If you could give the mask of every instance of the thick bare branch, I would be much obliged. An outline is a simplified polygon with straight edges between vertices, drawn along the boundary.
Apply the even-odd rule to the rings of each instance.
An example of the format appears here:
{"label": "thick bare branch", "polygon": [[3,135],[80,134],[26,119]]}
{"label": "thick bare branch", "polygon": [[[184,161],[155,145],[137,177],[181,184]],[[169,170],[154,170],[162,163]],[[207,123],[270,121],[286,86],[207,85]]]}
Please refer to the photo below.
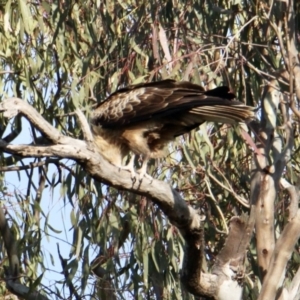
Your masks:
{"label": "thick bare branch", "polygon": [[289,287],[288,288],[288,298],[285,299],[296,300],[300,298],[300,269],[299,267]]}
{"label": "thick bare branch", "polygon": [[23,115],[52,140],[57,145],[47,146],[10,145],[0,140],[0,149],[4,152],[10,153],[24,157],[48,157],[53,156],[73,159],[79,162],[95,179],[122,189],[126,189],[148,197],[158,204],[171,221],[184,231],[186,229],[191,230],[200,228],[200,216],[194,209],[187,205],[178,192],[170,188],[168,184],[155,179],[151,180],[144,178],[142,182],[133,182],[127,170],[121,170],[107,162],[98,152],[96,148],[88,147],[85,142],[71,138],[65,137],[49,124],[45,120],[42,116],[37,113],[35,109],[25,102],[19,99],[10,98],[14,100],[6,100],[0,104],[0,110],[5,111],[5,116],[10,116],[18,112]]}
{"label": "thick bare branch", "polygon": [[[73,139],[73,145],[63,144],[64,145],[41,146],[19,145],[11,145],[6,143],[2,140],[0,140],[0,149],[5,152],[24,157],[50,157],[55,156],[63,158],[71,158],[75,159],[84,160],[89,159],[88,153],[84,152],[86,148],[80,146],[82,143],[77,144],[75,139]],[[89,155],[93,155],[92,151]]]}
{"label": "thick bare branch", "polygon": [[49,298],[39,293],[34,291],[34,292],[30,290],[30,288],[23,285],[19,283],[17,283],[12,280],[8,280],[7,282],[7,286],[10,292],[14,294],[23,299],[30,300],[48,300]]}
{"label": "thick bare branch", "polygon": [[[279,93],[276,88],[268,86],[265,91],[263,98],[263,115],[262,128],[259,137],[258,149],[261,155],[257,155],[256,154],[251,183],[251,203],[255,206],[251,208],[255,213],[251,212],[251,216],[255,217],[255,223],[257,242],[258,261],[261,274],[262,279],[267,272],[272,253],[275,246],[274,223],[274,203],[276,198],[277,190],[276,179],[278,175],[274,173],[281,171],[275,171],[275,166],[270,164],[270,151],[274,142],[277,110],[279,103]],[[273,85],[278,85],[274,80]]]}
{"label": "thick bare branch", "polygon": [[[197,229],[192,232],[188,232],[185,236],[185,240],[188,242],[185,248],[185,254],[184,258],[182,271],[181,276],[181,281],[188,291],[195,295],[203,296],[212,297],[216,294],[216,286],[209,284],[210,279],[209,278],[210,275],[206,276],[202,271],[202,267],[204,256],[204,229],[202,224],[201,228]],[[203,284],[208,278],[208,282],[204,286]],[[218,280],[218,276],[213,279]]]}
{"label": "thick bare branch", "polygon": [[[10,119],[14,117],[19,114],[23,115],[29,120],[31,124],[39,130],[51,141],[56,144],[68,144],[72,145],[73,142],[76,141],[75,139],[62,135],[59,131],[45,120],[34,108],[24,101],[18,98],[9,98],[0,103],[0,112],[4,112],[4,116]],[[85,146],[85,142],[77,140],[77,144],[81,144],[81,146]]]}
{"label": "thick bare branch", "polygon": [[296,215],[294,219],[286,225],[281,235],[277,241],[269,266],[269,269],[266,275],[262,289],[258,300],[265,300],[274,299],[283,282],[284,278],[285,270],[287,263],[291,256],[296,243],[300,236],[300,210],[298,210]]}
{"label": "thick bare branch", "polygon": [[112,165],[100,156],[98,152],[82,147],[77,147],[76,144],[70,145],[35,146],[21,145],[10,145],[0,140],[0,149],[4,152],[10,153],[24,157],[53,157],[68,158],[76,160],[83,165],[86,169],[95,179],[122,189],[126,189],[151,198],[156,203],[160,206],[173,223],[177,224],[179,228],[185,228],[190,225],[193,228],[198,228],[200,224],[200,217],[196,211],[187,205],[178,192],[170,188],[169,185],[158,180],[143,179],[142,183],[138,182],[133,182],[127,170],[122,170]]}
{"label": "thick bare branch", "polygon": [[226,297],[226,299],[238,300],[241,299],[243,289],[241,283],[244,276],[244,262],[247,248],[249,244],[252,235],[253,225],[249,222],[248,217],[245,216],[241,217],[233,217],[230,222],[230,230],[223,249],[220,252],[216,259],[216,262],[211,273],[218,275],[219,286],[219,297]]}

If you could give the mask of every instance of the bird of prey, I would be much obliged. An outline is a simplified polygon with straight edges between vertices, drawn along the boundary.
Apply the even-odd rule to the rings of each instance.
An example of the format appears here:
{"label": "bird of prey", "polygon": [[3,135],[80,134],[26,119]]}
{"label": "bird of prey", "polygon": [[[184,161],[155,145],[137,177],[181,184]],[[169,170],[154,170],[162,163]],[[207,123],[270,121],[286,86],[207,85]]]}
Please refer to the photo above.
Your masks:
{"label": "bird of prey", "polygon": [[[134,163],[135,155],[143,155],[142,167],[139,171],[139,179],[142,180],[143,176],[147,175],[146,170],[149,159],[164,156],[164,146],[175,138],[196,128],[205,121],[221,123],[232,123],[246,121],[254,117],[253,107],[247,106],[238,101],[234,101],[235,95],[231,93],[228,87],[223,86],[207,91],[199,85],[184,81],[180,82],[172,80],[165,80],[157,82],[144,83],[122,88],[113,93],[104,101],[95,106],[91,115],[91,125],[94,141],[101,154],[111,163],[124,169],[130,170],[133,178],[135,178]],[[122,161],[131,151],[132,155],[127,166],[122,166]]]}

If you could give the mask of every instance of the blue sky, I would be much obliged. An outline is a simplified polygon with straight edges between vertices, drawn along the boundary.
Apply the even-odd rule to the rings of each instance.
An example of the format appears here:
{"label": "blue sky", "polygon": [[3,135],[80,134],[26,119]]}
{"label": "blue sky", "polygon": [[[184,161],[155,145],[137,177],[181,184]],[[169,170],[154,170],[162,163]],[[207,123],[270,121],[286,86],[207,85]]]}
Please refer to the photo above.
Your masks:
{"label": "blue sky", "polygon": [[[72,235],[70,217],[72,207],[68,202],[64,203],[60,194],[60,184],[53,189],[48,187],[44,189],[41,204],[41,208],[45,215],[49,214],[48,223],[56,230],[61,231],[60,235],[49,230],[49,234],[53,237],[48,239],[42,231],[42,251],[44,255],[44,265],[54,272],[46,272],[42,283],[49,287],[54,284],[54,280],[63,279],[61,272],[62,270],[57,252],[57,243],[59,243],[61,255],[65,258],[69,258],[70,246],[66,246],[66,243],[72,243]],[[16,171],[14,171],[5,173],[5,183],[10,196],[11,203],[15,203],[8,212],[13,216],[16,216],[16,211],[19,211],[18,204],[14,197],[14,193],[26,195],[28,184],[28,177],[25,171],[19,171],[19,177]],[[32,140],[30,130],[30,126],[28,122],[25,118],[22,118],[22,131],[12,143],[13,144],[29,144]],[[57,169],[53,164],[49,164],[48,177],[51,180],[53,176],[58,177]],[[33,172],[33,181],[37,187],[38,185],[38,170],[36,167]],[[45,222],[45,219],[41,213],[41,230],[43,230]],[[23,159],[24,165],[34,160],[29,158],[27,159]],[[31,195],[31,202],[35,197],[36,191],[32,190]],[[50,252],[54,259],[55,266],[52,265],[50,258]],[[9,125],[4,135],[4,136],[9,132],[10,128]]]}

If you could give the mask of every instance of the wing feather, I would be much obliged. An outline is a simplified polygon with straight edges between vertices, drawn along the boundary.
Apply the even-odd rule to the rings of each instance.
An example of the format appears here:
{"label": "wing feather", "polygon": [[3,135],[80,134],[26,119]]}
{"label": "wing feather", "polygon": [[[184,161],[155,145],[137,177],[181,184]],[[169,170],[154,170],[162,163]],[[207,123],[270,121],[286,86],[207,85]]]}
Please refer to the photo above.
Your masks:
{"label": "wing feather", "polygon": [[230,92],[228,87],[220,87],[206,92],[201,86],[188,82],[177,82],[173,80],[164,80],[164,81],[141,84],[120,89],[111,95],[103,102],[97,105],[92,114],[92,124],[100,125],[104,128],[116,128],[121,125],[127,125],[142,121],[148,120],[151,118],[161,118],[182,115],[180,116],[188,118],[192,115],[200,117],[197,123],[194,117],[195,127],[206,120],[211,121],[228,122],[241,121],[253,117],[254,115],[253,109],[237,101],[231,101],[235,96]]}

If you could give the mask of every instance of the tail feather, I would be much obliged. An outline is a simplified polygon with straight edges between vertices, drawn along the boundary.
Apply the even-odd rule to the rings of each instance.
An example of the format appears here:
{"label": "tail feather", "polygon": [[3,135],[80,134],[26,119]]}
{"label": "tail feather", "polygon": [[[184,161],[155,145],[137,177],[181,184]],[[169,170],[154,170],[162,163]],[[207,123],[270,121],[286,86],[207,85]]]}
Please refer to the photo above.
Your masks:
{"label": "tail feather", "polygon": [[199,116],[199,119],[212,122],[225,123],[231,123],[247,121],[255,118],[255,113],[254,108],[244,105],[232,105],[228,106],[228,105],[224,106],[220,105],[210,106],[204,106],[193,108],[189,113]]}

